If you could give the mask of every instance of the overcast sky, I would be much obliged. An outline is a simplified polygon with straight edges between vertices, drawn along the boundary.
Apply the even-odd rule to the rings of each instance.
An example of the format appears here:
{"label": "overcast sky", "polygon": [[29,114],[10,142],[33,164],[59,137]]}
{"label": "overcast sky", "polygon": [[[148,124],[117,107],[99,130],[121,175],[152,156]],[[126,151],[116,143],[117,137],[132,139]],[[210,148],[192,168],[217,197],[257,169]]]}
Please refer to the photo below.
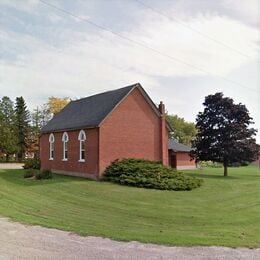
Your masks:
{"label": "overcast sky", "polygon": [[[43,0],[46,2],[75,15],[74,17],[47,5],[38,0],[0,0],[0,97],[5,95],[13,98],[23,95],[30,110],[46,102],[49,96],[79,98],[103,91],[110,90],[140,82],[155,102],[164,101],[169,113],[178,115],[193,123],[198,112],[202,110],[202,103],[206,95],[221,91],[226,96],[234,98],[235,102],[241,102],[246,105],[255,121],[255,127],[260,129],[260,0],[221,0],[217,1],[201,0],[69,0]],[[109,30],[103,30],[81,19],[90,21]],[[257,139],[260,143],[260,132]]]}

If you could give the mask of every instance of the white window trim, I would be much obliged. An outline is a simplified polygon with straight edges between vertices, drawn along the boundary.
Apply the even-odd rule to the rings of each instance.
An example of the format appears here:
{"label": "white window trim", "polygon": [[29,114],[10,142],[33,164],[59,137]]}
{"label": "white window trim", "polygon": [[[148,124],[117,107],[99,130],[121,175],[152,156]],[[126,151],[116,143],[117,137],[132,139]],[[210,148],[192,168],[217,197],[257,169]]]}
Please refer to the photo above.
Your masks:
{"label": "white window trim", "polygon": [[[79,152],[79,156],[80,160],[79,158],[78,162],[85,162],[86,160],[81,157],[82,155],[82,151],[83,151],[81,143],[84,142],[86,142],[86,134],[84,130],[81,130],[79,133],[78,138],[80,146]],[[86,157],[85,145],[84,146],[84,153]],[[83,140],[81,137],[83,133]]]}
{"label": "white window trim", "polygon": [[[68,158],[65,158],[65,152],[67,151],[68,154],[68,147],[69,137],[67,132],[64,132],[62,136],[63,148],[63,157],[62,161],[68,161]],[[65,150],[65,145],[67,142],[67,150]]]}
{"label": "white window trim", "polygon": [[55,138],[52,132],[49,136],[49,160],[54,160],[54,156],[53,154],[52,156],[52,151],[54,155],[54,147]]}

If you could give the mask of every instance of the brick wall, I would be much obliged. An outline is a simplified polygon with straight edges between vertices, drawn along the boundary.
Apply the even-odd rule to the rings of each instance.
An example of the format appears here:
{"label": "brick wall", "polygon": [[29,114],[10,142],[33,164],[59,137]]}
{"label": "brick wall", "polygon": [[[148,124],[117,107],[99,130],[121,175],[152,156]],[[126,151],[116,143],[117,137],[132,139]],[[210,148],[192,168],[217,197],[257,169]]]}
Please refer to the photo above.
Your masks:
{"label": "brick wall", "polygon": [[189,153],[185,152],[177,152],[176,155],[177,169],[182,169],[195,168],[196,166],[194,159],[193,162],[192,160],[191,162]]}
{"label": "brick wall", "polygon": [[55,138],[54,149],[54,159],[49,161],[49,134],[43,134],[40,139],[40,151],[41,165],[42,169],[47,169],[65,174],[68,173],[81,176],[82,173],[89,174],[86,176],[95,178],[98,173],[98,128],[94,128],[92,129],[84,129],[86,134],[86,146],[85,148],[86,158],[85,162],[79,162],[79,146],[78,135],[80,130],[72,131],[67,131],[69,136],[68,149],[68,160],[63,162],[63,145],[62,138],[63,132],[53,133]]}
{"label": "brick wall", "polygon": [[[160,118],[155,113],[151,107],[143,97],[139,90],[135,89],[131,93],[106,119],[100,127],[100,146],[99,150],[100,154],[99,156],[100,160],[100,172],[103,172],[104,170],[113,160],[123,158],[143,158],[151,160],[162,161],[161,142],[161,125]],[[166,134],[166,142],[168,142],[167,134],[168,130]]]}

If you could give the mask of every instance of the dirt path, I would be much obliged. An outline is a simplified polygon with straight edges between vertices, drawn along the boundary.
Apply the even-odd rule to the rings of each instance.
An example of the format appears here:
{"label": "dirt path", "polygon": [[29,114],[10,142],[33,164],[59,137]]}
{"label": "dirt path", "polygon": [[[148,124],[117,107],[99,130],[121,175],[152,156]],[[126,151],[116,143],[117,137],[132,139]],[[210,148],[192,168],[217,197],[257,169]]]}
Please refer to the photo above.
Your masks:
{"label": "dirt path", "polygon": [[118,259],[144,260],[147,259],[152,260],[163,259],[194,260],[229,259],[234,260],[240,259],[247,260],[260,259],[260,249],[245,249],[247,248],[234,249],[223,247],[192,247],[188,248],[182,247],[169,247],[150,244],[144,244],[137,242],[119,242],[107,239],[96,237],[83,237],[66,232],[53,229],[49,229],[38,226],[29,226],[14,222],[12,222],[5,218],[0,217],[0,259],[63,259],[85,259],[89,260]]}

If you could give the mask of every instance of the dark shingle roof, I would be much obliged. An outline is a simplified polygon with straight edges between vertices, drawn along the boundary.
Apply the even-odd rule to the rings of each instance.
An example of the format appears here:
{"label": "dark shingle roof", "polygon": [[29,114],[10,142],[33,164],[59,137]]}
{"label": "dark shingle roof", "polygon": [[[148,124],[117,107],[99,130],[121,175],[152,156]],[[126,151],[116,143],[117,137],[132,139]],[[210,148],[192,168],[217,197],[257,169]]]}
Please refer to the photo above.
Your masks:
{"label": "dark shingle roof", "polygon": [[185,152],[189,152],[193,149],[192,148],[186,145],[182,144],[177,141],[173,139],[169,139],[168,142],[168,149],[169,149],[176,151]]}
{"label": "dark shingle roof", "polygon": [[63,110],[53,117],[53,119],[48,122],[48,124],[41,129],[41,133],[44,133],[56,131],[73,129],[77,129],[85,127],[95,127],[99,125],[102,121],[113,109],[133,88],[138,87],[150,101],[149,101],[158,114],[159,111],[143,89],[139,83],[111,91],[106,92],[95,95],[70,102]]}
{"label": "dark shingle roof", "polygon": [[70,102],[63,110],[53,117],[53,119],[48,122],[48,124],[41,129],[41,133],[70,129],[75,129],[83,127],[93,127],[98,126],[101,122],[116,105],[136,86],[136,84],[115,90],[102,93]]}

